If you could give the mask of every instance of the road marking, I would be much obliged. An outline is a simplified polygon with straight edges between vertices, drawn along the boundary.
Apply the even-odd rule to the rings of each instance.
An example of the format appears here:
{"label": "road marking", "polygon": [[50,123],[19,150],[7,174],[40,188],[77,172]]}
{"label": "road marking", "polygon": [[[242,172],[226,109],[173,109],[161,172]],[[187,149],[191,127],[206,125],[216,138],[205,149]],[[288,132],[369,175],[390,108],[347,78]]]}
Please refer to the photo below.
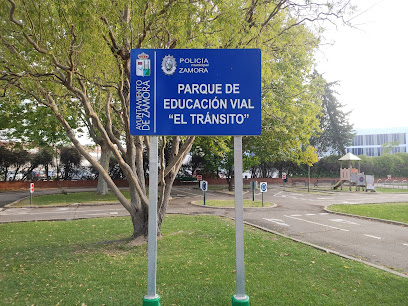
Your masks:
{"label": "road marking", "polygon": [[309,221],[310,220],[305,220],[300,218],[292,217],[294,216],[289,216],[285,215],[285,217],[286,217],[309,223],[322,226],[334,229],[348,232],[349,230],[344,229],[331,226],[315,222]]}
{"label": "road marking", "polygon": [[355,225],[359,225],[359,224],[354,222],[343,219],[329,219],[330,221],[342,223],[347,224]]}
{"label": "road marking", "polygon": [[296,214],[294,214],[290,216],[299,217],[302,215]]}
{"label": "road marking", "polygon": [[263,219],[273,223],[275,223],[279,225],[285,226],[289,226],[289,225],[285,223],[286,222],[280,219],[273,219],[263,218]]}
{"label": "road marking", "polygon": [[317,215],[312,213],[310,214],[304,214],[307,216],[312,216]]}
{"label": "road marking", "polygon": [[190,192],[183,190],[179,190],[181,189],[177,190],[178,193],[182,193],[183,194],[192,196],[196,197],[198,196],[202,196],[202,195]]}
{"label": "road marking", "polygon": [[319,215],[328,215],[328,213],[319,213]]}
{"label": "road marking", "polygon": [[403,243],[404,246],[408,246],[408,243]]}
{"label": "road marking", "polygon": [[376,239],[380,240],[383,238],[376,236],[366,234],[363,235],[365,236]]}

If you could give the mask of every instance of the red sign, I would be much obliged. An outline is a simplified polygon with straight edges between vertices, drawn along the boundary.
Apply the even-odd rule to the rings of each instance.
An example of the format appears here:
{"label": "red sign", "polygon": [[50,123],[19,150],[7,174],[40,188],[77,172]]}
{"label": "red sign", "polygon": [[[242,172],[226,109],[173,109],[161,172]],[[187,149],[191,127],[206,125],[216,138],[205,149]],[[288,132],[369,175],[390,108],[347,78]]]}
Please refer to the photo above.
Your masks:
{"label": "red sign", "polygon": [[282,174],[282,179],[286,179],[286,174]]}
{"label": "red sign", "polygon": [[390,179],[391,179],[391,175],[387,175],[387,178]]}
{"label": "red sign", "polygon": [[34,183],[30,183],[30,193],[33,193],[34,191]]}
{"label": "red sign", "polygon": [[197,175],[197,180],[201,181],[202,179],[202,175]]}

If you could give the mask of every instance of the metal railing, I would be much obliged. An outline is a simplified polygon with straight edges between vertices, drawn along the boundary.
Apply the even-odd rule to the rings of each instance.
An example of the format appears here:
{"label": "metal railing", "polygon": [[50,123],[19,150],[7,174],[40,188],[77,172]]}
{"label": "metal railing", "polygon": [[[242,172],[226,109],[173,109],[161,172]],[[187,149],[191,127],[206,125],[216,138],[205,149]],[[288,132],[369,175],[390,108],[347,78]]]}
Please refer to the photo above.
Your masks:
{"label": "metal railing", "polygon": [[386,179],[384,183],[383,183],[381,179],[378,179],[376,184],[378,188],[379,187],[397,189],[408,189],[408,181],[406,180],[402,180],[401,182],[397,180],[390,181],[392,180],[390,179]]}

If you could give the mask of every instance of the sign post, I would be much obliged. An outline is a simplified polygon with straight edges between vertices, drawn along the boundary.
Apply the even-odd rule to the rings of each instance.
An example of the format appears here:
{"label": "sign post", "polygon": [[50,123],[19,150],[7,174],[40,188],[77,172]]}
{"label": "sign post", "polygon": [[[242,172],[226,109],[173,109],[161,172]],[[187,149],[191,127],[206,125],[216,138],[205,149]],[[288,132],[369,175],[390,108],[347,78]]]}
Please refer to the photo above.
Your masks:
{"label": "sign post", "polygon": [[264,193],[267,192],[267,182],[261,182],[260,185],[260,189],[262,196],[262,207],[264,207]]}
{"label": "sign post", "polygon": [[242,168],[243,170],[242,161],[242,136],[234,136],[234,173],[235,195],[235,211],[236,253],[236,294],[232,298],[232,305],[249,305],[249,297],[245,293],[245,275],[244,252],[244,238],[243,215],[243,187]]}
{"label": "sign post", "polygon": [[200,187],[203,192],[203,201],[205,207],[206,204],[206,192],[208,189],[208,182],[206,181],[200,181]]}
{"label": "sign post", "polygon": [[147,287],[147,294],[143,299],[143,305],[160,305],[160,296],[156,294],[156,278],[157,256],[157,215],[158,173],[158,136],[150,136],[149,161],[149,169],[150,173],[149,178],[149,187],[148,230],[148,264]]}
{"label": "sign post", "polygon": [[[157,187],[158,183],[157,136],[223,136],[221,135],[234,136],[235,203],[236,253],[236,280],[237,292],[232,297],[232,305],[249,305],[249,299],[245,292],[243,214],[242,136],[257,135],[261,134],[261,51],[256,49],[133,49],[131,53],[130,116],[130,131],[132,135],[151,135],[149,171],[148,274],[148,287],[147,294],[144,298],[144,305],[160,305],[160,298],[156,293],[157,212]],[[203,191],[205,204],[205,192],[209,184],[203,180],[201,187]]]}
{"label": "sign post", "polygon": [[32,198],[34,191],[34,183],[30,183],[30,206],[32,206]]}
{"label": "sign post", "polygon": [[198,181],[198,186],[201,190],[201,182],[203,178],[202,179],[202,175],[197,175],[196,177]]}
{"label": "sign post", "polygon": [[252,201],[255,201],[255,191],[258,187],[258,182],[256,181],[251,181],[252,198]]}
{"label": "sign post", "polygon": [[287,181],[287,175],[284,171],[282,174],[282,176],[283,182],[286,183]]}

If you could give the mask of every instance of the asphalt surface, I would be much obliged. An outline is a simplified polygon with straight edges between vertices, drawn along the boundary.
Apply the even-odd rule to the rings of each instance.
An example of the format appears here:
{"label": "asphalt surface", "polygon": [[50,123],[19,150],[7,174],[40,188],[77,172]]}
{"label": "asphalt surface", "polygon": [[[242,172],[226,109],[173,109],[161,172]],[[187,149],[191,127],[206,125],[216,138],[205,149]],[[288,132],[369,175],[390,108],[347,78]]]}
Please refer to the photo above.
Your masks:
{"label": "asphalt surface", "polygon": [[[391,194],[356,192],[335,192],[311,193],[295,191],[277,186],[268,187],[268,192],[264,194],[264,203],[272,203],[276,206],[261,208],[245,208],[244,213],[244,221],[263,229],[286,236],[298,241],[304,242],[329,251],[394,271],[398,271],[402,275],[408,276],[408,226],[393,224],[330,213],[324,210],[326,206],[332,204],[346,204],[400,202],[408,202],[408,194],[399,193]],[[0,211],[0,223],[28,221],[55,220],[71,220],[84,218],[126,216],[127,212],[120,204],[114,205],[94,205],[90,206],[82,205],[65,207],[31,208],[8,208]],[[172,199],[169,204],[167,214],[210,214],[234,218],[234,208],[215,208],[192,205],[192,201],[202,200],[202,191],[193,188],[173,187]],[[233,199],[233,194],[228,194],[215,191],[208,191],[206,199]],[[1,202],[7,202],[19,197],[18,192],[0,193]],[[252,192],[245,192],[244,199],[252,199]],[[255,200],[261,200],[261,195],[257,192]]]}

